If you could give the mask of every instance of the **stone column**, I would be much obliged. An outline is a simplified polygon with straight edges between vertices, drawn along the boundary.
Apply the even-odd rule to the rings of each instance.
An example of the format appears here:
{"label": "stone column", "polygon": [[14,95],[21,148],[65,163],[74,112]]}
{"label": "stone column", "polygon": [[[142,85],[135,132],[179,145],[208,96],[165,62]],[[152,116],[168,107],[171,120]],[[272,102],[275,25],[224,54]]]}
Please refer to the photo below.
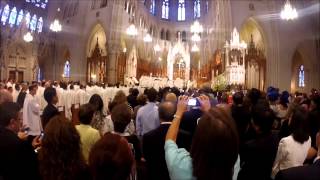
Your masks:
{"label": "stone column", "polygon": [[108,83],[113,84],[117,83],[117,77],[116,79],[117,69],[117,64],[118,56],[121,51],[120,40],[121,33],[123,33],[122,20],[123,13],[124,9],[124,2],[126,1],[112,1],[112,13],[111,11],[112,16],[110,26],[110,32],[108,35],[107,42],[108,42],[107,46],[108,52],[108,57],[107,76]]}
{"label": "stone column", "polygon": [[120,51],[119,48],[120,46],[116,44],[113,43],[109,45],[108,52],[108,58],[107,75],[107,79],[108,83],[113,84],[117,83],[117,76],[116,78],[117,72],[117,66],[118,56]]}

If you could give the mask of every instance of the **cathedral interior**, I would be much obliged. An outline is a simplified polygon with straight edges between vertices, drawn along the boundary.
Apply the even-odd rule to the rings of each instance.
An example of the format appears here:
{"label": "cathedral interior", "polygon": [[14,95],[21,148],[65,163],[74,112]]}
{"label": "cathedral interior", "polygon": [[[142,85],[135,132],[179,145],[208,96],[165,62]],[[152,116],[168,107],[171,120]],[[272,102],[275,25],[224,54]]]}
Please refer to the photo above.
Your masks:
{"label": "cathedral interior", "polygon": [[140,79],[149,76],[174,80],[178,79],[198,85],[209,83],[217,87],[222,84],[241,86],[246,89],[253,88],[264,90],[269,86],[278,87],[282,90],[308,92],[313,88],[320,88],[320,7],[319,0],[137,0],[0,0],[0,80],[12,79],[16,81],[53,80],[78,81],[85,83],[90,82],[101,82],[113,85],[118,83],[126,85],[128,78]]}

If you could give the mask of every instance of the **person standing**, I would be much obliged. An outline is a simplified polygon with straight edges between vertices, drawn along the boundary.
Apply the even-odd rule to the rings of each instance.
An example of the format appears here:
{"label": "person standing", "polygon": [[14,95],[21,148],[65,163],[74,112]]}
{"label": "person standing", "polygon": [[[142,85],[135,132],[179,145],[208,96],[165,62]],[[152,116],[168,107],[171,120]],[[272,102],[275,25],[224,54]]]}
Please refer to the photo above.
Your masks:
{"label": "person standing", "polygon": [[147,166],[148,170],[149,178],[155,180],[168,180],[170,179],[165,159],[165,154],[164,150],[165,138],[168,130],[174,117],[176,110],[175,105],[171,102],[164,102],[159,105],[159,117],[161,122],[159,127],[147,133],[143,137],[143,151]]}
{"label": "person standing", "polygon": [[147,90],[147,94],[148,102],[145,106],[141,107],[138,111],[136,119],[136,129],[137,135],[141,137],[142,136],[152,130],[155,129],[160,126],[160,124],[158,112],[158,107],[156,103],[157,95],[157,91],[153,88]]}
{"label": "person standing", "polygon": [[39,139],[35,138],[32,145],[19,138],[18,134],[21,129],[21,125],[22,117],[21,108],[19,104],[11,102],[6,102],[0,105],[0,168],[0,179],[8,179],[12,180],[25,179],[31,179],[35,180],[39,179],[38,169],[37,162],[37,158],[33,148],[39,145]]}
{"label": "person standing", "polygon": [[23,109],[23,125],[24,127],[29,129],[28,134],[28,141],[31,143],[33,139],[37,136],[41,134],[42,128],[40,117],[40,106],[35,96],[37,91],[37,85],[32,85],[30,86],[29,87],[29,94],[27,94],[24,102]]}
{"label": "person standing", "polygon": [[44,129],[46,125],[53,116],[59,115],[59,112],[56,106],[56,105],[58,102],[58,98],[57,93],[55,88],[49,87],[44,90],[44,99],[46,100],[47,104],[47,105],[44,109],[41,120],[43,128]]}

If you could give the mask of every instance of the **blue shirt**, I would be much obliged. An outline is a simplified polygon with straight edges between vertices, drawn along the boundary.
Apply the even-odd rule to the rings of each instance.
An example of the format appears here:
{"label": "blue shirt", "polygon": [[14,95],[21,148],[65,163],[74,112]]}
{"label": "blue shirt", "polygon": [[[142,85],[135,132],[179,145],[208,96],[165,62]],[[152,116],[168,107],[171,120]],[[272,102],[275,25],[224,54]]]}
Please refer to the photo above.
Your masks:
{"label": "blue shirt", "polygon": [[[177,144],[173,141],[168,139],[165,143],[165,148],[164,146],[165,152],[165,156],[166,162],[170,177],[171,180],[196,180],[195,176],[194,178],[193,176],[193,172],[192,159],[189,152],[187,151],[183,148],[178,148]],[[236,180],[237,178],[238,173],[240,169],[240,164],[239,155],[238,158],[234,166],[234,169],[233,180]]]}
{"label": "blue shirt", "polygon": [[150,131],[155,129],[160,126],[160,122],[158,112],[158,106],[155,104],[157,103],[149,102],[147,104],[139,109],[137,113],[136,122],[136,128],[137,134],[138,136],[142,136]]}

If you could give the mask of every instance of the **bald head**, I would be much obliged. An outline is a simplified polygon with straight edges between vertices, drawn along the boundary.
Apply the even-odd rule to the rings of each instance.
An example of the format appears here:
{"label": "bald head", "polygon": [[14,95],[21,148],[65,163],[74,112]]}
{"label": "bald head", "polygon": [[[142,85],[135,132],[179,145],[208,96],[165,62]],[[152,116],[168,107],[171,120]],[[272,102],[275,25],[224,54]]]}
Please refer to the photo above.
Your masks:
{"label": "bald head", "polygon": [[177,102],[177,98],[175,94],[173,93],[168,93],[167,95],[166,93],[165,100],[165,101],[176,102]]}
{"label": "bald head", "polygon": [[176,105],[174,103],[167,101],[168,102],[164,102],[160,104],[158,109],[159,113],[159,117],[162,122],[170,122],[174,119],[174,115],[176,111]]}
{"label": "bald head", "polygon": [[13,97],[11,93],[7,90],[5,89],[1,89],[0,92],[0,104],[4,103],[5,102],[13,102]]}

